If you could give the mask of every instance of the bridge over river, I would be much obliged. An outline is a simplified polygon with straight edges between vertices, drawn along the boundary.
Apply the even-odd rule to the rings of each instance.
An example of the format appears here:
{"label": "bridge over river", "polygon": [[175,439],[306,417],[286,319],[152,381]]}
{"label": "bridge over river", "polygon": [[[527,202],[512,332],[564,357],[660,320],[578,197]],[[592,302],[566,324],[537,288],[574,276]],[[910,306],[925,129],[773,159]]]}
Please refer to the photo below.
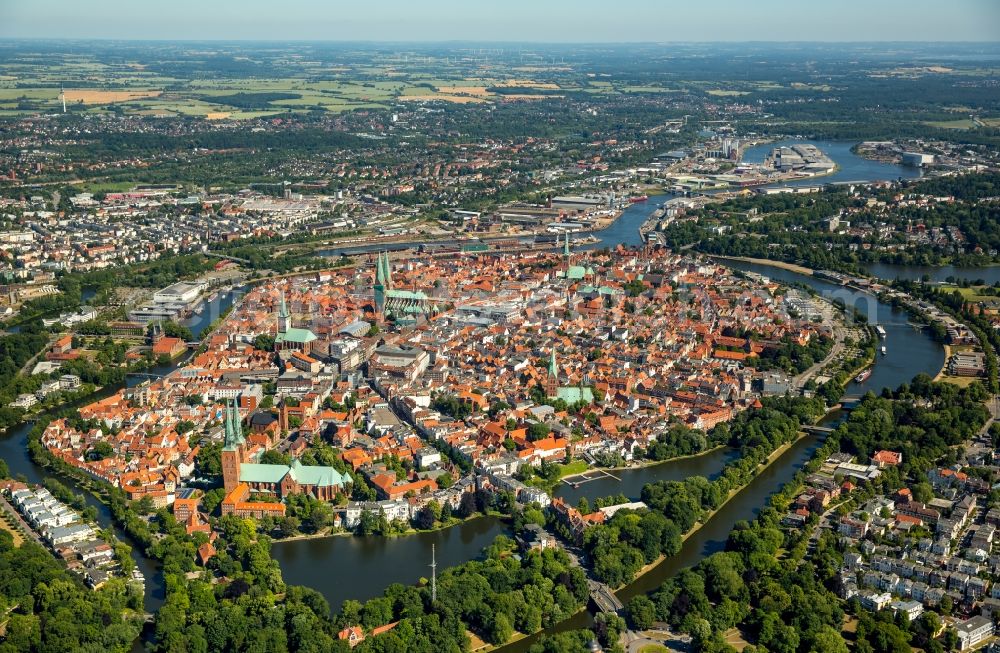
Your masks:
{"label": "bridge over river", "polygon": [[588,580],[588,586],[590,590],[590,599],[599,612],[611,612],[618,613],[624,610],[624,606],[621,601],[607,585],[593,580]]}

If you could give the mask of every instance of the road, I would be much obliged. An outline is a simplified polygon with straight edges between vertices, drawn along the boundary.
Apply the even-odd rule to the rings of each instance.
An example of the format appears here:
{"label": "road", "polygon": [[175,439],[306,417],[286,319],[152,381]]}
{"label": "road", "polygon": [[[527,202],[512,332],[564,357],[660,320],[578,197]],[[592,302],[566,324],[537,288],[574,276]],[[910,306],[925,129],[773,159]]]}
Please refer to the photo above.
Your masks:
{"label": "road", "polygon": [[985,435],[994,422],[998,419],[1000,419],[1000,395],[993,395],[985,404],[991,415],[981,430],[979,435]]}
{"label": "road", "polygon": [[816,545],[821,534],[824,529],[829,530],[833,530],[833,524],[830,518],[836,510],[839,504],[830,507],[825,512],[820,515],[819,521],[810,536],[807,549],[808,553],[806,557],[814,552]]}
{"label": "road", "polygon": [[64,333],[58,333],[51,336],[46,346],[29,359],[22,367],[19,373],[25,375],[29,375],[35,364],[41,356],[44,356],[56,342],[60,338],[68,334]]}
{"label": "road", "polygon": [[692,650],[690,635],[674,633],[667,630],[651,629],[643,632],[627,631],[623,633],[621,641],[624,645],[628,653],[638,653],[646,646],[662,646],[672,651],[676,651],[680,653],[686,653]]}

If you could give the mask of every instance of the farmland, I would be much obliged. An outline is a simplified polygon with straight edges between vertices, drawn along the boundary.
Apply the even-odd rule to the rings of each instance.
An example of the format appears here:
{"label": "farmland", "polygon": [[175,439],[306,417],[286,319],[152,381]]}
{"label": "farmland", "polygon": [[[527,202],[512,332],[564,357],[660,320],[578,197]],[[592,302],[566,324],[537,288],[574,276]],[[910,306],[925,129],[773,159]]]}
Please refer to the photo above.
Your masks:
{"label": "farmland", "polygon": [[416,69],[388,55],[384,61],[353,61],[358,55],[347,52],[344,65],[330,62],[302,62],[280,56],[266,65],[274,53],[225,59],[212,53],[197,54],[172,46],[163,61],[148,61],[149,51],[135,51],[135,61],[111,63],[98,52],[21,52],[0,63],[0,112],[7,114],[59,111],[62,88],[70,111],[97,114],[109,112],[128,115],[170,117],[201,117],[209,120],[248,119],[316,111],[338,113],[345,111],[386,108],[397,102],[472,104],[502,101],[546,99],[564,88],[552,80],[528,78],[510,71],[489,76],[476,75],[476,65],[431,61]]}

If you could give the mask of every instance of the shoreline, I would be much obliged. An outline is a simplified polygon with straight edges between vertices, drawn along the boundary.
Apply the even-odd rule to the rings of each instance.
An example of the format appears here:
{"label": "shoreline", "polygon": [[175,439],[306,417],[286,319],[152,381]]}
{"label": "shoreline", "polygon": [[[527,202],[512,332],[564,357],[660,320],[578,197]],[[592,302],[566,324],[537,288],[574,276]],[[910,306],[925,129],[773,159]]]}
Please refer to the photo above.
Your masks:
{"label": "shoreline", "polygon": [[560,482],[583,476],[588,473],[596,471],[610,472],[621,471],[637,470],[700,457],[728,447],[726,444],[720,444],[713,447],[709,448],[697,453],[673,457],[657,461],[647,459],[631,465],[612,467],[592,467],[585,471],[560,478]]}
{"label": "shoreline", "polygon": [[813,276],[816,270],[792,263],[768,259],[710,254],[705,254],[708,258],[749,263],[783,269],[808,276]]}
{"label": "shoreline", "polygon": [[944,352],[944,358],[941,370],[934,376],[933,381],[937,382],[940,381],[945,381],[946,371],[948,367],[948,363],[953,353],[951,344],[946,343],[942,345]]}
{"label": "shoreline", "polygon": [[[773,464],[797,443],[808,436],[806,432],[800,431],[798,436],[793,440],[778,447],[756,468],[754,477],[741,487],[731,490],[723,501],[715,508],[706,514],[687,532],[681,536],[681,546],[709,522],[731,501],[748,487],[750,483]],[[658,559],[643,566],[632,580],[613,590],[616,595],[638,581],[645,575],[667,561],[673,556],[661,555]],[[836,409],[832,409],[819,418],[821,420]]]}
{"label": "shoreline", "polygon": [[[767,259],[718,255],[707,255],[709,258],[745,262],[782,269],[809,276],[812,276],[814,272],[812,269],[785,262]],[[947,365],[952,353],[952,348],[947,344],[941,344],[944,351],[944,357],[940,371],[933,377],[932,381],[945,381]],[[873,360],[869,362],[869,366],[877,364],[878,356],[876,355]],[[866,274],[864,276],[870,279],[877,279],[879,278]]]}
{"label": "shoreline", "polygon": [[392,539],[409,537],[443,531],[484,518],[492,518],[503,521],[506,516],[493,513],[476,513],[475,515],[447,524],[443,524],[427,530],[420,530],[412,529],[405,532],[365,536],[349,531],[326,532],[313,534],[299,534],[284,538],[275,538],[269,535],[272,545],[298,541],[328,539],[326,538],[348,537],[365,538],[369,537],[376,538]]}

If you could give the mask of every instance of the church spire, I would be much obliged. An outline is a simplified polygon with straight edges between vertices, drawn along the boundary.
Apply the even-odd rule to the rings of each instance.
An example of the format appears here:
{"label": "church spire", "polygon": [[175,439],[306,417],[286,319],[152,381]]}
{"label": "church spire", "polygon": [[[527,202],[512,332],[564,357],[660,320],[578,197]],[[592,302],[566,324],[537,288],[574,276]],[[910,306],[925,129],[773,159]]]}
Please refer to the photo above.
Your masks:
{"label": "church spire", "polygon": [[385,278],[383,264],[383,253],[378,251],[376,262],[376,274],[375,281],[376,285],[384,286],[385,282]]}
{"label": "church spire", "polygon": [[383,260],[383,253],[379,252],[376,261],[376,266],[375,283],[373,289],[375,309],[377,313],[384,314],[386,306],[386,291],[389,286],[387,254]]}
{"label": "church spire", "polygon": [[277,330],[279,334],[286,333],[290,326],[290,315],[286,304],[284,290],[281,290],[280,295],[280,301],[279,305]]}
{"label": "church spire", "polygon": [[544,382],[544,388],[546,396],[551,398],[558,396],[559,381],[555,347],[553,346],[550,353],[550,359],[548,375]]}
{"label": "church spire", "polygon": [[386,289],[391,289],[392,287],[391,271],[390,258],[388,252],[384,252],[382,261],[383,271],[383,283]]}
{"label": "church spire", "polygon": [[231,404],[228,398],[225,403],[225,417],[224,421],[225,435],[224,444],[226,448],[235,448],[242,444],[244,439],[237,410],[235,406],[235,401]]}
{"label": "church spire", "polygon": [[571,256],[570,245],[570,236],[568,232],[564,234],[564,241],[563,254],[567,259]]}

